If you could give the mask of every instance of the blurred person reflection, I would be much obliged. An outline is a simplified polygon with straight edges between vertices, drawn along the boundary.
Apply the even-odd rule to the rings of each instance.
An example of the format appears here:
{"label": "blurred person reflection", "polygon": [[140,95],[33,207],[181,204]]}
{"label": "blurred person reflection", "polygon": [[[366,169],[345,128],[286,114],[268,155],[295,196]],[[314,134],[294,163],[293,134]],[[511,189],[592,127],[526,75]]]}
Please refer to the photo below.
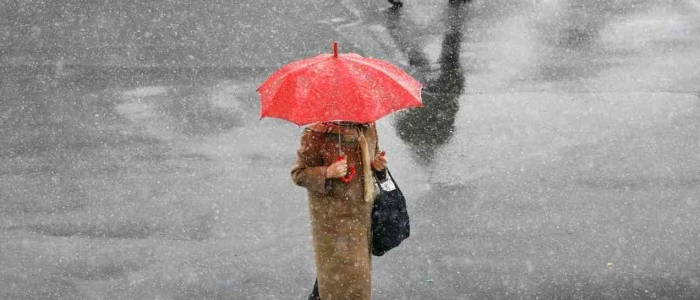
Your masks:
{"label": "blurred person reflection", "polygon": [[[424,108],[407,111],[397,117],[396,126],[398,136],[411,147],[414,153],[426,163],[431,162],[437,149],[448,142],[454,133],[454,123],[459,106],[458,99],[464,89],[465,78],[460,63],[460,50],[465,9],[464,1],[450,1],[447,13],[447,21],[448,29],[444,37],[439,62],[439,72],[437,78],[428,80],[423,90],[423,98]],[[409,64],[417,69],[419,73],[417,77],[424,80],[430,76],[430,70],[427,60],[410,41],[406,41],[410,33],[403,33],[397,24],[401,19],[399,11],[389,12],[390,32],[399,45],[408,45],[407,54],[409,58]]]}

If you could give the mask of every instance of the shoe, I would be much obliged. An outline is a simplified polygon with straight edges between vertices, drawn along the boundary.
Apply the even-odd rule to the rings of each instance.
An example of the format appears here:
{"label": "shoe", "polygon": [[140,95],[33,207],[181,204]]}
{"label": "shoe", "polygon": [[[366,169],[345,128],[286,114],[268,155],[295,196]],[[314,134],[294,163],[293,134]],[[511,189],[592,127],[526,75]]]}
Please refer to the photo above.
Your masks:
{"label": "shoe", "polygon": [[312,292],[309,297],[308,300],[321,300],[319,296],[318,283],[317,279],[314,284],[314,286]]}
{"label": "shoe", "polygon": [[401,8],[403,5],[402,1],[398,0],[387,0],[394,6],[391,8],[398,9],[396,8]]}

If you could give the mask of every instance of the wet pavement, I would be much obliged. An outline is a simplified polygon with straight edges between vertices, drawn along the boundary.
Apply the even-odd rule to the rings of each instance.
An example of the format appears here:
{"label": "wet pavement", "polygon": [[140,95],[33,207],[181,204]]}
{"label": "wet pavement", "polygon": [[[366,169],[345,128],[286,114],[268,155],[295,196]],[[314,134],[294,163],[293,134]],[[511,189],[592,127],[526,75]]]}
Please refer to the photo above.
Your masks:
{"label": "wet pavement", "polygon": [[[407,1],[401,10],[391,10],[385,1],[309,1],[322,7],[309,18],[284,18],[286,25],[267,48],[259,45],[283,7],[252,18],[268,1],[244,6],[237,14],[248,17],[244,37],[253,46],[237,47],[247,62],[244,68],[86,69],[56,66],[40,69],[5,68],[0,115],[3,147],[0,151],[0,212],[3,216],[0,251],[0,299],[306,299],[315,275],[305,191],[291,184],[289,172],[301,129],[285,122],[258,118],[258,99],[254,91],[270,70],[294,57],[322,51],[325,38],[338,39],[347,49],[393,61],[423,82],[425,108],[396,114],[378,122],[381,147],[387,151],[392,171],[408,200],[413,235],[401,247],[374,261],[374,299],[696,299],[700,292],[700,220],[700,68],[700,6],[693,1],[501,1]],[[268,48],[282,49],[300,36],[284,32],[301,28],[309,29],[309,42],[275,55]]]}

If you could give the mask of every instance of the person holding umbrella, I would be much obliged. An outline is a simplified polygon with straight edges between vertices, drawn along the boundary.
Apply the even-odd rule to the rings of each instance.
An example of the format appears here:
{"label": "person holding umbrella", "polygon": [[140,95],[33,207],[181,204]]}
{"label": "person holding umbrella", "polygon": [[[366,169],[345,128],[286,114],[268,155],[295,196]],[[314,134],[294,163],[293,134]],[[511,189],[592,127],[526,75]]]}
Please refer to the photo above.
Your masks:
{"label": "person holding umbrella", "polygon": [[[371,269],[370,238],[372,201],[376,193],[372,180],[372,171],[380,178],[386,178],[387,157],[379,155],[379,150],[376,127],[371,123],[330,122],[312,125],[305,130],[301,139],[301,145],[297,153],[297,159],[292,169],[292,178],[295,183],[309,189],[309,204],[315,247],[318,279],[321,299],[370,299],[371,281]],[[350,171],[349,165],[357,168],[354,178],[348,180]],[[341,149],[345,155],[341,159],[336,148],[340,137]]]}
{"label": "person holding umbrella", "polygon": [[346,300],[371,300],[371,234],[373,201],[378,192],[375,188],[373,177],[383,180],[386,176],[388,160],[379,146],[376,126],[374,121],[392,112],[405,108],[421,106],[420,93],[422,85],[405,72],[385,61],[360,56],[353,53],[338,55],[338,44],[334,42],[334,55],[322,54],[315,57],[290,63],[269,77],[258,90],[261,96],[262,108],[262,117],[274,117],[309,126],[303,131],[295,162],[291,170],[291,176],[294,183],[307,189],[317,270],[317,286],[319,299]]}

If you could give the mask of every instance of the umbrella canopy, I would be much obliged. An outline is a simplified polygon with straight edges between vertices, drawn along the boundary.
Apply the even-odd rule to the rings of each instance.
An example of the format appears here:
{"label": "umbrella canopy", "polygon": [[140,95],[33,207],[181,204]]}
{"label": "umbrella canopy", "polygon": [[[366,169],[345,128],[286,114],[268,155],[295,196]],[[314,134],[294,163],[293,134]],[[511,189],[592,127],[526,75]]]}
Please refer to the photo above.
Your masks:
{"label": "umbrella canopy", "polygon": [[316,122],[345,121],[361,123],[369,123],[400,109],[422,106],[421,95],[422,84],[399,68],[384,60],[363,57],[355,53],[338,54],[338,45],[334,42],[334,54],[322,54],[315,57],[293,62],[283,67],[269,77],[258,89],[262,104],[261,117],[272,117],[287,120],[299,125],[311,124]]}

